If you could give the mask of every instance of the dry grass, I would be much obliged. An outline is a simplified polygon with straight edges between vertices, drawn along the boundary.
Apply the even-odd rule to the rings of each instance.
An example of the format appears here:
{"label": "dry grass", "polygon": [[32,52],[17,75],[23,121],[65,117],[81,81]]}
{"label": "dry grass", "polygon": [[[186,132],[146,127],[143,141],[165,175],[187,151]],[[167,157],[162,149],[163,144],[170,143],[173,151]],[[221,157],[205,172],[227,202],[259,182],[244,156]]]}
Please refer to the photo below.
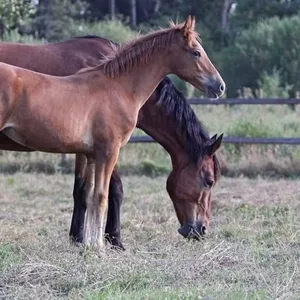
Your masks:
{"label": "dry grass", "polygon": [[214,201],[212,229],[205,240],[198,243],[188,242],[182,239],[177,232],[178,225],[172,205],[165,191],[165,176],[152,178],[137,176],[123,177],[126,196],[122,214],[122,225],[124,243],[127,249],[124,253],[117,253],[107,249],[105,255],[99,258],[89,253],[80,256],[80,249],[69,244],[68,231],[72,206],[71,193],[73,178],[69,175],[53,175],[17,173],[13,175],[0,175],[0,184],[2,192],[0,198],[0,298],[10,299],[190,299],[300,299],[300,272],[299,268],[300,252],[300,182],[291,180],[235,179],[223,178],[215,192]]}

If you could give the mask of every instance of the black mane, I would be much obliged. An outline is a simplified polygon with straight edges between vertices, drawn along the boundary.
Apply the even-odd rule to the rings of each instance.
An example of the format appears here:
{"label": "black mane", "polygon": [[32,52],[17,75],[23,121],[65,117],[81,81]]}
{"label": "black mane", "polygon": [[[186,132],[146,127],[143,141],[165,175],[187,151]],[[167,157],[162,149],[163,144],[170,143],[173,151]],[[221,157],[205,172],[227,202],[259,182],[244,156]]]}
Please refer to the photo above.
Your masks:
{"label": "black mane", "polygon": [[80,39],[98,39],[96,38],[106,39],[96,35],[86,35],[84,36],[77,36],[73,38]]}
{"label": "black mane", "polygon": [[[157,87],[157,91],[159,95],[157,104],[162,105],[167,113],[180,128],[185,138],[186,148],[191,158],[195,162],[197,162],[205,156],[205,150],[206,146],[210,143],[210,139],[209,135],[202,124],[198,119],[196,115],[188,103],[186,99],[182,93],[176,89],[171,80],[166,76]],[[218,178],[220,173],[220,164],[215,154],[214,157],[214,161],[216,178]]]}

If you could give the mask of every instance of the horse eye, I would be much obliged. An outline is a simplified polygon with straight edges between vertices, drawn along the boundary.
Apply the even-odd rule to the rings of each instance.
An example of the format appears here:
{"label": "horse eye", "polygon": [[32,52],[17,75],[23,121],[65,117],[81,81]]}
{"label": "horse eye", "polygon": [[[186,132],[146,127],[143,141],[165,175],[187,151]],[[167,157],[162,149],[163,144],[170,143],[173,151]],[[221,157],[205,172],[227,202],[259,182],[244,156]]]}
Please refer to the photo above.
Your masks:
{"label": "horse eye", "polygon": [[198,58],[201,57],[201,53],[198,51],[193,51],[193,55]]}
{"label": "horse eye", "polygon": [[214,182],[213,180],[206,180],[205,182],[205,186],[211,188],[213,186]]}

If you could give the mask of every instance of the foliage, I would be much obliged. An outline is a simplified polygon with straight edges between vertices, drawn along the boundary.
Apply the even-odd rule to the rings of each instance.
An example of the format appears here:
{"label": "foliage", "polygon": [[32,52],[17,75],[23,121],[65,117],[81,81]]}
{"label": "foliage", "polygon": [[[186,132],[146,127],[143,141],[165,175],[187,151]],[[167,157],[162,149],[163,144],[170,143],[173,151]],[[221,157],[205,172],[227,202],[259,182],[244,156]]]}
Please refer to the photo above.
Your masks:
{"label": "foliage", "polygon": [[106,38],[118,43],[124,42],[129,40],[133,38],[137,33],[121,22],[121,20],[116,20],[112,21],[108,20],[102,20],[104,21],[94,22],[95,23],[82,22],[76,25],[74,32],[75,35],[98,35]]}
{"label": "foliage", "polygon": [[286,85],[282,86],[282,82],[279,70],[273,69],[273,72],[269,75],[265,70],[262,74],[259,80],[258,81],[259,97],[262,98],[266,97],[267,98],[289,98],[289,94],[292,88],[292,86],[290,85]]}
{"label": "foliage", "polygon": [[29,18],[32,16],[35,11],[34,1],[30,0],[0,0],[0,36],[3,37],[3,35],[9,33],[13,30],[17,29],[19,30],[23,26],[24,26],[29,22]]}
{"label": "foliage", "polygon": [[146,175],[151,177],[155,177],[160,175],[168,173],[169,171],[168,167],[164,165],[159,165],[155,162],[151,160],[148,159],[141,162],[141,165],[142,173]]}
{"label": "foliage", "polygon": [[261,122],[255,122],[247,120],[238,120],[237,122],[233,123],[229,129],[228,130],[228,135],[230,136],[245,137],[260,137],[264,138],[271,137],[275,137],[280,135],[276,129],[276,128],[268,126],[269,125],[264,124]]}
{"label": "foliage", "polygon": [[238,34],[241,30],[249,28],[253,24],[275,16],[281,18],[294,15],[299,12],[300,1],[298,0],[287,1],[277,0],[261,0],[257,1],[249,0],[236,0],[236,6],[235,13],[231,16],[231,20],[232,34]]}
{"label": "foliage", "polygon": [[2,41],[15,42],[22,43],[37,44],[41,44],[45,42],[44,39],[38,39],[31,35],[21,35],[17,29],[14,30],[9,31],[11,32],[5,32],[1,39]]}
{"label": "foliage", "polygon": [[35,16],[32,23],[32,32],[38,35],[39,38],[44,38],[50,42],[57,41],[68,38],[73,35],[75,24],[75,19],[80,19],[80,12],[84,13],[84,4],[79,0],[75,1],[67,0],[54,0],[50,1],[39,1],[39,5]]}
{"label": "foliage", "polygon": [[[76,35],[86,35],[91,34],[100,35],[118,42],[122,42],[132,38],[135,34],[132,28],[137,29],[144,33],[159,26],[166,26],[170,19],[181,22],[190,14],[195,15],[197,20],[197,29],[204,43],[204,48],[223,76],[228,87],[228,96],[236,96],[238,90],[245,91],[247,87],[251,89],[251,94],[255,97],[261,96],[258,91],[265,90],[262,94],[291,96],[295,96],[300,89],[299,75],[300,63],[298,56],[300,46],[300,16],[299,12],[300,0],[287,1],[271,0],[194,0],[187,1],[171,0],[107,1],[103,0],[0,0],[0,36],[4,40],[8,40],[24,42],[35,42],[35,39],[50,42],[58,41]],[[176,79],[177,85],[189,96],[202,96],[199,92]],[[136,25],[132,21],[134,11],[136,15]],[[114,22],[108,21],[114,17]]]}
{"label": "foliage", "polygon": [[281,80],[281,84],[293,86],[291,95],[295,95],[296,91],[300,90],[300,83],[298,79],[300,75],[300,62],[299,58],[300,48],[300,15],[292,17],[280,19],[277,17],[261,22],[247,30],[242,32],[236,39],[234,43],[223,51],[222,56],[222,71],[225,77],[227,83],[229,95],[234,95],[236,90],[245,87],[249,87],[254,90],[258,88],[259,80],[263,71],[271,74],[274,69],[280,70]]}

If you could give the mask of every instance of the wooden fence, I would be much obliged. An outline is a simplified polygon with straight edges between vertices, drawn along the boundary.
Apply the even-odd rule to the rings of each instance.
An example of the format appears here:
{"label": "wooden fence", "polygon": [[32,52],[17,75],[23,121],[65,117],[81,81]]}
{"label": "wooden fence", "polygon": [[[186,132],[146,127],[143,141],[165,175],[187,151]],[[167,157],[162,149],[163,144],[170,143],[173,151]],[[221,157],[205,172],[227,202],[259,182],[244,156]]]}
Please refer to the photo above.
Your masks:
{"label": "wooden fence", "polygon": [[[198,98],[192,98],[188,99],[188,103],[192,105],[240,105],[244,104],[251,105],[300,105],[300,99],[272,99],[268,98],[252,99],[236,99],[230,98],[214,100]],[[300,138],[261,138],[239,137],[224,137],[223,140],[224,143],[237,144],[281,144],[296,145],[300,145]],[[156,142],[149,136],[132,136],[129,141],[131,143],[147,143]]]}

